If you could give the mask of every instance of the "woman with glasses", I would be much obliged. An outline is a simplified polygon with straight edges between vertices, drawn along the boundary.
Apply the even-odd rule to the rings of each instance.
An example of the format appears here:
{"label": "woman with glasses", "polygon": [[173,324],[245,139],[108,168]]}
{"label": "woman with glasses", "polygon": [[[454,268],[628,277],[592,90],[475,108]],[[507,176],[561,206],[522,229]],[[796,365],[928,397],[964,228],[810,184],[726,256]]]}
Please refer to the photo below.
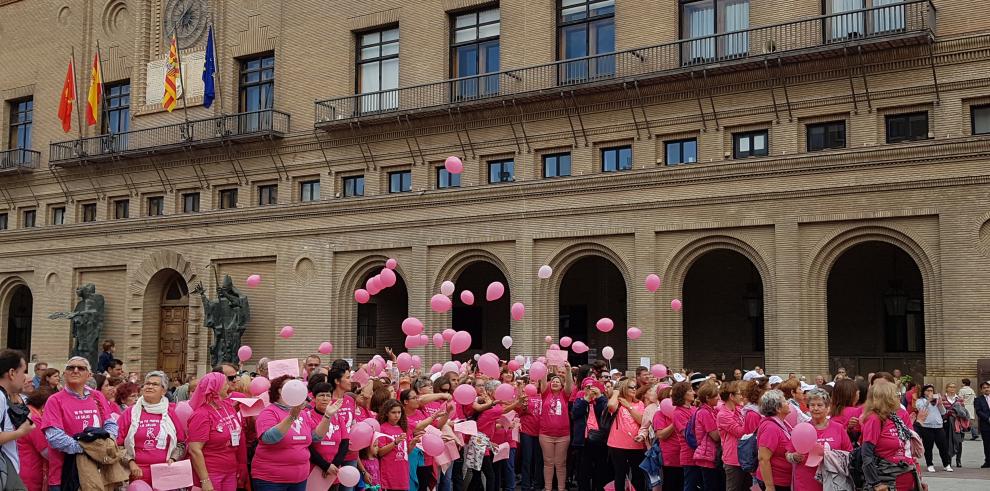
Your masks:
{"label": "woman with glasses", "polygon": [[228,378],[223,373],[213,372],[207,374],[200,380],[190,401],[193,412],[188,421],[188,449],[194,472],[194,483],[204,491],[235,491],[240,483],[247,483],[246,446],[242,417],[228,398]]}
{"label": "woman with glasses", "polygon": [[310,448],[310,461],[313,466],[318,467],[323,471],[324,478],[335,476],[343,462],[343,453],[340,452],[343,433],[339,427],[332,420],[342,404],[343,399],[338,399],[334,404],[332,387],[327,383],[323,382],[311,386],[310,390],[314,396],[311,407],[305,410],[303,414],[308,420],[311,427],[317,427],[324,418],[330,418],[331,422],[325,435],[321,440],[314,440]]}
{"label": "woman with glasses", "polygon": [[53,394],[46,402],[40,428],[44,433],[49,444],[49,487],[58,489],[61,485],[62,465],[66,454],[79,454],[83,452],[82,447],[72,436],[90,427],[104,428],[114,439],[118,433],[118,425],[111,416],[112,412],[110,404],[102,393],[85,386],[91,375],[91,365],[85,357],[72,357],[65,364],[65,388]]}
{"label": "woman with glasses", "polygon": [[637,388],[636,380],[632,378],[623,378],[617,384],[608,402],[607,409],[615,417],[607,440],[608,452],[612,462],[614,472],[615,490],[625,490],[626,476],[631,470],[632,476],[632,485],[636,491],[646,491],[645,477],[638,464],[643,460],[644,444],[636,440],[642,420],[645,407],[644,403],[636,398]]}
{"label": "woman with glasses", "polygon": [[[847,433],[840,423],[829,420],[830,396],[823,389],[813,389],[804,394],[811,414],[811,424],[815,427],[817,434],[817,444],[827,445],[833,450],[839,450],[850,452],[854,449]],[[818,467],[809,467],[804,464],[805,456],[797,454],[794,459],[794,487],[796,491],[822,491],[823,485],[814,478]]]}
{"label": "woman with glasses", "polygon": [[171,463],[181,459],[185,453],[185,431],[176,414],[174,408],[164,396],[169,383],[167,375],[160,371],[151,371],[145,377],[140,396],[130,408],[124,411],[118,422],[120,428],[116,443],[125,449],[122,461],[129,467],[132,482],[138,480],[151,484],[150,466],[154,464]]}

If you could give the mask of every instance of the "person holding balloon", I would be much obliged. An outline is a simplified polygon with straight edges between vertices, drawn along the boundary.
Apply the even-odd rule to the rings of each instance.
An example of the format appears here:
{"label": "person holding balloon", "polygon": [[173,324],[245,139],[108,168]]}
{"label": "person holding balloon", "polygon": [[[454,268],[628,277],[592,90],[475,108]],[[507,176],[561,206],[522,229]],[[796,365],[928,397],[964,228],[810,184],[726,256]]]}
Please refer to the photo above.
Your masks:
{"label": "person holding balloon", "polygon": [[652,425],[656,438],[660,443],[660,447],[663,458],[663,491],[683,491],[683,470],[680,459],[680,449],[677,440],[673,417],[675,408],[672,397],[673,387],[666,387],[659,390],[658,394],[659,402],[659,409],[654,415]]}
{"label": "person holding balloon", "polygon": [[247,455],[243,432],[243,420],[231,401],[227,399],[227,378],[222,372],[212,372],[205,375],[199,382],[189,404],[194,413],[189,417],[187,445],[194,472],[194,483],[204,491],[234,491],[238,488],[239,482],[244,483],[249,477],[247,470]]}
{"label": "person holding balloon", "polygon": [[324,382],[312,385],[311,391],[314,395],[313,404],[302,413],[308,420],[310,427],[316,428],[326,418],[330,418],[331,422],[325,435],[322,439],[314,440],[309,449],[311,465],[321,468],[325,478],[336,474],[338,469],[342,466],[346,449],[342,448],[343,433],[340,427],[333,422],[335,415],[341,407],[344,399],[333,401],[332,396],[333,389],[329,383]]}
{"label": "person holding balloon", "polygon": [[383,404],[378,416],[381,434],[376,441],[381,479],[380,485],[387,491],[405,491],[410,489],[410,478],[408,448],[414,447],[420,439],[412,436],[402,404],[398,400],[390,399]]}
{"label": "person holding balloon", "polygon": [[530,366],[530,376],[539,380],[538,387],[543,395],[543,401],[540,425],[540,443],[544,459],[544,482],[546,491],[551,491],[554,476],[556,473],[558,489],[563,490],[566,485],[566,458],[570,439],[569,402],[573,382],[569,363],[565,362],[561,370],[546,380],[547,368],[543,363],[537,361]]}
{"label": "person holding balloon", "polygon": [[131,482],[138,480],[151,484],[152,480],[150,469],[152,464],[171,463],[181,459],[185,453],[185,422],[179,419],[174,406],[164,397],[168,382],[168,376],[160,371],[152,371],[145,376],[141,395],[133,406],[124,411],[118,422],[119,429],[117,444],[125,449],[122,461],[129,467]]}
{"label": "person holding balloon", "polygon": [[[815,445],[823,446],[827,444],[830,449],[852,452],[853,446],[844,427],[839,422],[829,420],[830,395],[825,391],[820,389],[813,389],[804,394],[811,414],[811,422],[802,424],[812,426],[814,433],[809,432],[805,433],[801,424],[794,430],[792,439],[795,449],[803,455],[795,460],[808,461],[807,455]],[[823,487],[815,478],[818,466],[809,466],[802,463],[794,463],[794,470],[793,481],[795,491],[822,491]]]}

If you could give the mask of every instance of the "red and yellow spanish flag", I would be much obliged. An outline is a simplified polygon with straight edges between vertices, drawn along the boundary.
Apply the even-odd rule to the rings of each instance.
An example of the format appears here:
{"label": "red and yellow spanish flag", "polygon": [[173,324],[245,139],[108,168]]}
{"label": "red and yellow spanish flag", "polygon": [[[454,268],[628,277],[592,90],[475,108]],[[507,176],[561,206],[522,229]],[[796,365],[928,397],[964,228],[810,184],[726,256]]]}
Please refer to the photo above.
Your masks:
{"label": "red and yellow spanish flag", "polygon": [[76,89],[74,67],[73,60],[70,59],[63,87],[60,98],[58,109],[58,117],[61,121],[63,131],[67,133],[71,130],[72,115],[74,102],[76,98]]}
{"label": "red and yellow spanish flag", "polygon": [[94,56],[93,64],[91,74],[91,82],[87,99],[86,120],[88,126],[93,126],[99,122],[100,106],[100,100],[102,93],[102,75],[100,69],[100,60],[98,51]]}
{"label": "red and yellow spanish flag", "polygon": [[176,38],[174,32],[170,42],[169,51],[167,57],[164,84],[164,95],[162,101],[162,105],[167,111],[172,112],[176,105],[179,92],[178,88],[180,73],[180,67],[178,59],[179,54],[178,51]]}

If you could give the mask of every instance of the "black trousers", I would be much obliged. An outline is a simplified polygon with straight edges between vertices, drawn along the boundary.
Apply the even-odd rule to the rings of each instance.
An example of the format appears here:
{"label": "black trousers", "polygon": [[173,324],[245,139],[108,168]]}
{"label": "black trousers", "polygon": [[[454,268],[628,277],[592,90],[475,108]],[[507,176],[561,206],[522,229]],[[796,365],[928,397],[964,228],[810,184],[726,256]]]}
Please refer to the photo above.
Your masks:
{"label": "black trousers", "polygon": [[644,460],[644,451],[641,449],[622,449],[609,447],[608,452],[612,462],[614,473],[615,491],[624,491],[626,482],[627,473],[631,473],[631,480],[633,487],[636,491],[646,491],[645,475],[638,465]]}
{"label": "black trousers", "polygon": [[579,455],[576,477],[579,491],[601,491],[604,487],[613,477],[613,471],[612,467],[606,464],[608,453],[607,447],[601,443],[593,443],[586,440],[585,444]]}
{"label": "black trousers", "polygon": [[684,483],[683,467],[665,466],[662,468],[663,474],[663,478],[662,491],[683,491]]}
{"label": "black trousers", "polygon": [[984,456],[984,465],[990,465],[990,427],[984,426],[980,428],[980,433],[982,437],[982,441]]}
{"label": "black trousers", "polygon": [[497,484],[495,478],[493,462],[493,456],[488,455],[484,457],[480,473],[484,475],[484,483],[483,485],[477,471],[469,469],[466,472],[463,483],[463,489],[471,491],[478,491],[482,490],[489,491],[498,491]]}
{"label": "black trousers", "polygon": [[943,428],[928,428],[916,424],[916,428],[923,441],[926,466],[932,466],[933,452],[933,445],[937,446],[943,467],[950,465],[952,454],[947,441],[945,432]]}

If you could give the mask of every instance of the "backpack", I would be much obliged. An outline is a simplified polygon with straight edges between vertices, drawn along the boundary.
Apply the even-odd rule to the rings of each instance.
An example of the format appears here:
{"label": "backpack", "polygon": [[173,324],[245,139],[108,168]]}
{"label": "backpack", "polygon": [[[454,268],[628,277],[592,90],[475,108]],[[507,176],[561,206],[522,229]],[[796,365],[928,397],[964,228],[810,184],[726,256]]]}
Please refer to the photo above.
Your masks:
{"label": "backpack", "polygon": [[744,435],[740,438],[737,444],[738,461],[741,468],[744,472],[751,473],[756,472],[759,462],[758,453],[757,430],[752,433]]}
{"label": "backpack", "polygon": [[610,431],[618,412],[622,407],[618,407],[614,413],[609,411],[607,405],[600,418],[595,411],[595,404],[589,404],[589,415],[594,415],[598,423],[598,429],[588,431],[587,440],[592,443],[606,444]]}
{"label": "backpack", "polygon": [[691,416],[684,430],[684,437],[685,441],[689,447],[693,450],[698,448],[699,444],[695,433],[696,419],[700,409],[694,412]]}

